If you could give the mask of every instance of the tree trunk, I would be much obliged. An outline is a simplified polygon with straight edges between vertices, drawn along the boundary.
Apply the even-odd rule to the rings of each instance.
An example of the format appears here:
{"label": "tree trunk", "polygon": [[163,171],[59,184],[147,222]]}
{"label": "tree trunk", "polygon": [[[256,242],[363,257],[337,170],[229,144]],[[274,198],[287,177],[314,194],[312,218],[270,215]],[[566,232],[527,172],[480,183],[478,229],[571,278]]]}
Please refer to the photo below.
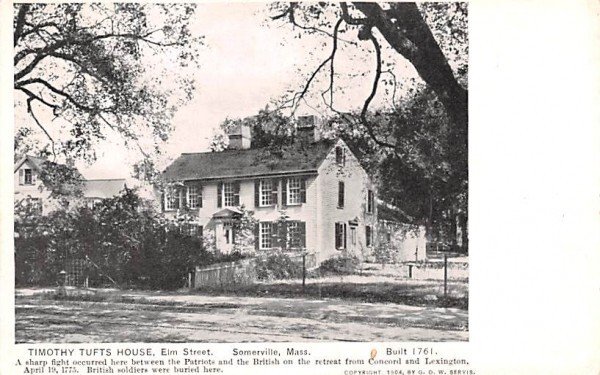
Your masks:
{"label": "tree trunk", "polygon": [[457,191],[461,190],[460,181],[467,181],[468,175],[467,167],[468,151],[467,145],[468,139],[468,90],[464,89],[457,81],[443,53],[415,3],[399,2],[390,4],[390,10],[384,10],[376,3],[354,2],[354,6],[365,15],[368,25],[376,28],[394,50],[403,56],[413,65],[420,76],[434,91],[445,108],[453,124],[450,137],[448,141],[457,146],[451,148],[453,154],[448,157],[455,164],[453,170],[458,172],[454,177],[452,183]]}

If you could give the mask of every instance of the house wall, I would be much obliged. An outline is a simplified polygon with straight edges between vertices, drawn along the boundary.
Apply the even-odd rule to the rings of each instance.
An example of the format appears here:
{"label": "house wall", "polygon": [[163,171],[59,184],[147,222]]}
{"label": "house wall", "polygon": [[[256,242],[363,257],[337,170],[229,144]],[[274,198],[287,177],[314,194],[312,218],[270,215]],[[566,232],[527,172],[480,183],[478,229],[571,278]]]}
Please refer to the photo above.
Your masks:
{"label": "house wall", "polygon": [[[45,190],[39,176],[39,174],[30,162],[27,159],[14,173],[14,199],[15,203],[20,202],[29,198],[37,198],[41,199],[42,205],[42,213],[45,214],[57,209],[59,205],[57,201],[49,197],[50,193],[46,188]],[[34,181],[34,185],[21,185],[19,177],[20,172],[18,171],[31,168]]]}
{"label": "house wall", "polygon": [[426,259],[426,231],[424,226],[419,226],[384,220],[378,220],[378,239],[377,244],[381,247],[383,251],[388,251],[394,256],[389,260],[393,263],[397,263],[411,261],[421,261]]}
{"label": "house wall", "polygon": [[[254,211],[254,218],[260,221],[278,221],[284,212],[290,218],[287,220],[296,220],[306,222],[306,247],[311,251],[316,248],[316,239],[317,227],[316,218],[317,196],[317,190],[315,182],[315,176],[307,175],[303,175],[306,179],[306,203],[299,205],[283,207],[282,202],[282,179],[302,175],[269,177],[269,179],[277,178],[279,180],[278,193],[278,204],[273,206],[263,207],[255,207],[255,183],[256,179],[228,180],[202,182],[202,207],[191,211],[197,219],[198,224],[203,226],[205,236],[212,231],[213,236],[216,222],[212,216],[217,212],[228,207],[218,207],[217,201],[219,196],[217,191],[219,182],[227,182],[238,181],[240,184],[240,205],[249,211]],[[166,211],[168,215],[175,215],[176,211]]]}
{"label": "house wall", "polygon": [[[296,206],[282,206],[282,187],[281,179],[294,176],[268,177],[279,178],[278,206],[262,207],[255,207],[255,178],[239,180],[240,184],[240,204],[250,211],[254,211],[254,218],[260,221],[277,221],[284,212],[290,219],[306,222],[306,247],[308,251],[315,252],[319,263],[331,257],[353,255],[363,259],[369,256],[372,252],[377,240],[377,210],[375,198],[373,204],[373,213],[367,213],[367,192],[369,188],[376,194],[375,187],[366,172],[344,142],[340,140],[332,148],[319,167],[316,175],[303,175],[306,179],[306,203]],[[197,217],[198,224],[202,225],[205,237],[212,231],[214,236],[215,222],[213,215],[224,208],[217,205],[218,194],[217,189],[219,182],[237,181],[230,179],[219,181],[202,182],[202,207],[192,211],[193,215]],[[346,250],[337,250],[335,244],[335,222],[342,222],[346,224]],[[345,200],[343,208],[338,208],[338,181],[344,181]],[[336,161],[336,146],[343,147],[346,161],[340,166]],[[367,247],[366,230],[367,225],[371,226],[373,234],[371,246]],[[352,242],[350,222],[356,222],[356,243]],[[176,210],[169,213],[174,215]]]}
{"label": "house wall", "polygon": [[[353,255],[363,259],[372,252],[373,246],[366,247],[366,226],[371,225],[373,232],[373,240],[376,240],[376,214],[377,210],[375,201],[372,214],[367,214],[367,190],[371,188],[376,196],[375,187],[366,172],[344,142],[340,140],[326,157],[318,170],[317,185],[318,194],[317,225],[319,229],[318,234],[319,262],[335,256]],[[346,222],[346,250],[338,250],[335,246],[335,222]],[[338,181],[344,182],[345,197],[344,208],[338,208]],[[343,165],[339,165],[336,161],[336,154],[335,150],[336,146],[343,147],[345,154],[345,161]],[[352,244],[351,227],[348,221],[357,221],[356,234],[357,239],[356,244]]]}

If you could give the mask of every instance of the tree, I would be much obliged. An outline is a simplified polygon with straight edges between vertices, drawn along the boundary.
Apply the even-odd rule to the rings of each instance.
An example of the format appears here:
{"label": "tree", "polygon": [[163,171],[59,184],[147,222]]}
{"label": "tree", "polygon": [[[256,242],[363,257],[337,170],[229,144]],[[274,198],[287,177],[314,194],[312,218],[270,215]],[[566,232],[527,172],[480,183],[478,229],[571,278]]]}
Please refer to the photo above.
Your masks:
{"label": "tree", "polygon": [[[242,126],[246,126],[250,128],[252,133],[252,141],[251,148],[257,148],[272,147],[279,148],[282,146],[293,144],[294,121],[292,117],[286,116],[280,111],[270,109],[268,105],[256,114],[248,117],[235,119],[227,119],[220,124],[220,128],[226,135],[231,129]],[[224,134],[218,133],[215,134],[211,143],[211,150],[216,151],[222,151],[225,147]]]}
{"label": "tree", "polygon": [[[405,2],[381,3],[352,2],[348,3],[278,3],[273,6],[273,20],[284,20],[306,33],[325,35],[332,40],[332,47],[322,62],[312,71],[303,87],[281,106],[295,109],[308,93],[321,70],[326,74],[328,83],[321,95],[326,106],[352,128],[364,131],[378,147],[388,149],[397,161],[387,165],[396,166],[398,162],[407,165],[414,164],[409,151],[413,142],[407,140],[402,115],[397,115],[398,109],[406,104],[397,105],[394,100],[398,83],[392,67],[395,61],[384,61],[382,47],[387,49],[398,60],[408,61],[414,68],[429,91],[425,95],[442,104],[447,120],[436,136],[441,136],[440,143],[447,146],[438,165],[448,173],[441,181],[450,212],[445,214],[450,221],[462,223],[463,243],[466,247],[466,208],[468,175],[467,160],[468,89],[466,76],[468,64],[467,3],[424,3],[419,5]],[[345,112],[338,110],[334,104],[334,93],[341,91],[336,86],[337,72],[335,62],[342,44],[362,50],[362,42],[368,43],[374,56],[373,80],[369,83],[371,90],[357,112]],[[391,85],[392,109],[387,115],[380,110],[373,112],[370,107],[382,85]],[[440,184],[435,185],[431,177],[424,179],[416,175],[418,189],[433,195],[433,191],[440,188]],[[351,33],[357,36],[354,41],[347,36]],[[383,79],[383,75],[389,75],[391,79]]]}
{"label": "tree", "polygon": [[[190,32],[189,25],[196,6],[187,4],[95,4],[16,4],[14,15],[14,87],[17,107],[25,109],[32,122],[24,127],[37,127],[47,138],[51,153],[91,160],[95,158],[93,144],[111,133],[119,134],[127,144],[137,144],[144,155],[148,152],[138,143],[146,137],[151,139],[154,145],[167,139],[171,128],[171,119],[176,109],[191,98],[195,83],[181,70],[195,64],[201,40]],[[19,132],[21,141],[31,134]],[[168,75],[169,82],[162,81]]]}

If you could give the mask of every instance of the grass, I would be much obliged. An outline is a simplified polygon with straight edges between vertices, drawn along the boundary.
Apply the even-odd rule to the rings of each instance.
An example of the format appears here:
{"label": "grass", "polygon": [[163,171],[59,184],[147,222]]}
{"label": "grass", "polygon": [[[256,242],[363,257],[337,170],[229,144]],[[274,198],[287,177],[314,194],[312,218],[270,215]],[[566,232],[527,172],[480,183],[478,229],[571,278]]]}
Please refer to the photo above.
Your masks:
{"label": "grass", "polygon": [[468,296],[466,283],[452,283],[450,288],[458,289],[458,293],[449,293],[445,298],[438,283],[391,283],[386,282],[370,283],[326,282],[328,283],[308,283],[303,290],[301,283],[270,283],[208,288],[196,291],[193,293],[208,295],[230,295],[256,297],[309,298],[319,299],[324,298],[330,298],[372,303],[392,303],[419,306],[460,308],[459,309],[468,310]]}
{"label": "grass", "polygon": [[[368,279],[360,282],[353,282],[351,278],[329,279],[319,280],[313,279],[303,287],[298,280],[277,281],[244,285],[234,285],[218,287],[205,287],[199,290],[179,292],[180,293],[216,296],[221,295],[252,297],[307,298],[312,299],[337,299],[371,303],[392,303],[416,306],[457,308],[468,311],[468,283],[455,281],[448,283],[448,296],[443,296],[443,283],[436,281],[419,281],[409,280],[388,282],[384,281],[372,282]],[[170,301],[150,301],[142,297],[134,297],[126,295],[123,291],[102,291],[70,290],[67,295],[61,295],[54,292],[46,292],[38,295],[41,299],[61,301],[101,302],[128,303],[167,306],[173,306],[177,303]],[[228,306],[211,306],[223,308]],[[178,292],[168,292],[172,294]]]}

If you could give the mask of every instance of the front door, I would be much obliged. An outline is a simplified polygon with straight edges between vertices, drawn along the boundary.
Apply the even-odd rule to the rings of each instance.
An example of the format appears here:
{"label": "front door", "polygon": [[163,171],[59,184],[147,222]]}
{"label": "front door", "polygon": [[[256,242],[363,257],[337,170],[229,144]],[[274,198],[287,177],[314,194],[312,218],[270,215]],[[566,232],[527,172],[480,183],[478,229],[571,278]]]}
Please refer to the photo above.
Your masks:
{"label": "front door", "polygon": [[232,252],[233,248],[233,238],[234,240],[232,224],[227,222],[223,222],[218,224],[216,228],[217,246],[218,250],[223,254],[228,254]]}

